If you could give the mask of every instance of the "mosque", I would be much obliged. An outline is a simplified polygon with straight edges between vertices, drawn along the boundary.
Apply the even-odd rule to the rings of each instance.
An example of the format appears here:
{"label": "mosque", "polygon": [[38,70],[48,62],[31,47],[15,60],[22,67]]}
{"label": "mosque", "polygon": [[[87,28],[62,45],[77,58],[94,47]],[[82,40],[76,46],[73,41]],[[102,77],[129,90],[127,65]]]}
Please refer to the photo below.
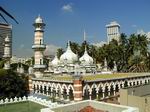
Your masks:
{"label": "mosque", "polygon": [[[117,68],[115,63],[114,65],[115,65],[113,70],[108,70],[107,61],[108,60],[104,59],[104,65],[103,67],[99,64],[94,63],[94,61],[93,57],[89,55],[86,44],[85,43],[85,47],[84,54],[80,57],[75,53],[72,51],[70,41],[68,41],[66,51],[58,58],[57,53],[51,62],[50,60],[47,66],[44,62],[44,52],[46,48],[46,44],[44,42],[44,29],[46,24],[44,23],[42,18],[39,15],[35,20],[34,24],[33,25],[35,29],[34,40],[34,44],[33,42],[32,48],[34,51],[34,62],[33,66],[30,66],[28,70],[29,75],[30,74],[34,74],[36,78],[38,78],[42,77],[46,74],[68,74],[72,75],[76,73],[77,75],[79,71],[81,73],[79,74],[85,75],[90,73],[95,74],[101,73],[105,74],[105,73],[107,74],[115,72],[117,72]],[[11,52],[11,41],[8,36],[5,39],[4,56],[3,56],[6,61],[4,68],[5,69],[10,69],[10,58],[12,57]],[[21,63],[21,66],[18,65],[16,71],[20,73],[24,73],[25,72],[24,68]],[[86,43],[86,35],[84,30],[84,40]]]}
{"label": "mosque", "polygon": [[[110,100],[116,101],[116,99],[119,103],[119,92],[121,88],[127,87],[140,86],[138,85],[148,84],[150,81],[150,77],[149,73],[139,74],[130,74],[129,78],[128,73],[118,74],[113,74],[114,76],[113,78],[107,77],[109,78],[104,78],[94,77],[94,73],[98,76],[101,76],[96,74],[102,74],[107,75],[114,72],[117,72],[117,67],[115,61],[114,64],[114,69],[109,71],[106,58],[104,60],[104,65],[102,68],[99,64],[95,63],[94,64],[94,59],[89,55],[86,47],[85,45],[85,50],[83,55],[80,57],[72,51],[70,41],[68,41],[66,51],[58,58],[56,54],[53,60],[49,62],[48,67],[44,62],[44,52],[46,48],[46,46],[44,42],[44,36],[43,38],[44,32],[45,24],[40,16],[38,16],[35,20],[35,21],[33,25],[35,27],[34,42],[32,46],[32,48],[34,51],[34,62],[33,66],[29,66],[29,76],[28,80],[29,84],[28,83],[29,90],[31,94],[40,95],[45,95],[51,98],[53,98],[59,101],[66,101],[64,102],[73,101],[79,101],[87,99],[94,100],[106,100],[109,98],[113,98]],[[10,58],[12,57],[11,50],[11,39],[7,36],[5,39],[4,52],[4,56],[2,57],[6,60],[5,61],[4,69],[10,69]],[[54,80],[53,77],[46,77],[44,76],[51,75],[60,75],[66,74],[64,75],[72,75],[70,79],[60,79],[57,76]],[[22,73],[24,72],[24,69],[22,65],[17,67],[17,72]],[[87,77],[90,73],[90,79],[87,79]],[[36,77],[32,77],[33,74]],[[62,78],[61,75],[60,78]]]}
{"label": "mosque", "polygon": [[[69,40],[67,44],[67,48],[66,50],[60,57],[59,59],[57,55],[56,54],[53,60],[49,62],[48,66],[47,68],[43,61],[44,59],[44,50],[46,49],[46,45],[44,43],[44,36],[43,38],[44,32],[45,24],[40,16],[38,16],[35,20],[35,21],[33,25],[35,28],[34,44],[33,44],[32,48],[34,51],[34,56],[35,62],[33,67],[35,76],[38,77],[42,77],[44,74],[45,73],[62,74],[63,73],[73,74],[78,71],[81,71],[79,72],[84,74],[89,73],[96,73],[98,68],[96,63],[94,63],[94,61],[92,57],[88,54],[88,51],[86,45],[85,46],[85,50],[83,56],[79,57],[78,56],[78,55],[73,52],[71,48],[70,42]],[[105,65],[102,71],[104,72],[102,73],[110,73],[112,72],[107,69],[107,63],[105,58]],[[86,36],[84,31],[84,39],[85,37],[86,39],[85,35]],[[115,66],[114,68],[116,68]]]}

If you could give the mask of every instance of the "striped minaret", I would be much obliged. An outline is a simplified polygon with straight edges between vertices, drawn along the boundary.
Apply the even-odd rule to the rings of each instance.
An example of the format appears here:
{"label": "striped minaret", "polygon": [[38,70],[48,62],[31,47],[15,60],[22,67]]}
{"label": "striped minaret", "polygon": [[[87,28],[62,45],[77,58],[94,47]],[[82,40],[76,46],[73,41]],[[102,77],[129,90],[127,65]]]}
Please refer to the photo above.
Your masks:
{"label": "striped minaret", "polygon": [[73,82],[74,92],[74,101],[81,101],[82,99],[82,93],[83,95],[82,90],[82,81],[83,83],[82,76],[80,75],[74,75],[73,78],[74,78]]}
{"label": "striped minaret", "polygon": [[38,77],[42,77],[43,75],[43,71],[46,67],[47,66],[43,63],[44,55],[43,53],[46,48],[46,45],[44,43],[44,37],[43,39],[44,31],[45,23],[43,23],[43,21],[41,17],[39,15],[36,19],[34,24],[33,25],[35,28],[34,43],[32,47],[33,50],[34,48],[34,58],[35,60],[34,67],[33,67],[35,71],[35,75],[38,79]]}

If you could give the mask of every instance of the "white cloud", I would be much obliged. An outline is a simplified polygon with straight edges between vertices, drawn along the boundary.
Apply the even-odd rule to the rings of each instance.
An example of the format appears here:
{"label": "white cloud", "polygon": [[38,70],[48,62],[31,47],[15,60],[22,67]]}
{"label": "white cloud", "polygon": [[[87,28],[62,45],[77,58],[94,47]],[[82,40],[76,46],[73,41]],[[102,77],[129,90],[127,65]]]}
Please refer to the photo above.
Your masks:
{"label": "white cloud", "polygon": [[58,47],[59,49],[60,47],[53,45],[48,45],[47,44],[46,49],[44,53],[46,55],[55,55],[57,51]]}
{"label": "white cloud", "polygon": [[62,10],[65,12],[73,12],[73,10],[72,3],[68,3],[70,4],[66,4],[62,6]]}

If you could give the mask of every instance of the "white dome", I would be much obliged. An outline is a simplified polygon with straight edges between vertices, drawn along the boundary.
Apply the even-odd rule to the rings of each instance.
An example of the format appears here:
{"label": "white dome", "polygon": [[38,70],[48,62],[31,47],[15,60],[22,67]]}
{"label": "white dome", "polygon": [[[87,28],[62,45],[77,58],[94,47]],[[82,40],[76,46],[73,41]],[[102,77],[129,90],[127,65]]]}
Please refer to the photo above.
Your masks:
{"label": "white dome", "polygon": [[54,58],[51,62],[52,66],[58,66],[60,62],[60,61],[57,56],[56,54]]}
{"label": "white dome", "polygon": [[35,23],[43,23],[43,21],[41,17],[40,18],[40,14],[35,20]]}
{"label": "white dome", "polygon": [[84,55],[78,60],[82,63],[80,64],[84,64],[88,65],[93,64],[93,58],[90,56],[89,55],[85,46],[85,50]]}
{"label": "white dome", "polygon": [[74,53],[73,52],[70,47],[70,42],[68,42],[68,46],[66,52],[60,56],[60,61],[63,63],[70,63],[70,64],[75,62],[78,61],[78,56]]}

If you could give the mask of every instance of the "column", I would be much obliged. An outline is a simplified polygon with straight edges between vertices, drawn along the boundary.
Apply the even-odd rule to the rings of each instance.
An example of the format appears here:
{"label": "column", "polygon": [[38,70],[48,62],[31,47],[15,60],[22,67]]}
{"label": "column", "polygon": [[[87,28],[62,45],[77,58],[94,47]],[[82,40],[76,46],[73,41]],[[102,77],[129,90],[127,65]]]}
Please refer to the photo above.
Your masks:
{"label": "column", "polygon": [[124,86],[125,82],[122,82],[122,88],[124,88]]}
{"label": "column", "polygon": [[56,87],[56,97],[54,98],[58,99],[59,98],[58,95],[58,89]]}
{"label": "column", "polygon": [[74,94],[74,101],[81,101],[82,99],[82,93],[83,95],[82,91],[83,93],[82,88],[82,76],[80,75],[75,75],[73,76],[73,80]]}
{"label": "column", "polygon": [[116,90],[115,92],[116,87],[115,86],[113,87],[114,97],[116,94]]}
{"label": "column", "polygon": [[69,95],[69,91],[67,91],[67,99],[65,100],[69,101],[70,100]]}
{"label": "column", "polygon": [[53,88],[51,87],[50,97],[54,96],[53,95]]}
{"label": "column", "polygon": [[92,100],[92,90],[89,90],[89,99]]}
{"label": "column", "polygon": [[106,87],[102,88],[102,99],[106,98],[105,97],[105,88]]}
{"label": "column", "polygon": [[108,98],[110,95],[110,86],[108,86]]}
{"label": "column", "polygon": [[46,95],[49,96],[48,91],[49,87],[47,85],[46,87]]}
{"label": "column", "polygon": [[99,100],[98,94],[99,96],[99,90],[97,88],[96,93],[96,99]]}
{"label": "column", "polygon": [[61,91],[61,100],[64,100],[63,91]]}
{"label": "column", "polygon": [[32,77],[30,76],[28,76],[28,85],[29,83],[28,88],[29,93],[31,93],[33,90],[34,85],[32,83]]}
{"label": "column", "polygon": [[39,95],[40,93],[40,91],[41,85],[39,85],[38,92]]}
{"label": "column", "polygon": [[130,81],[127,82],[128,86],[129,88],[130,86]]}
{"label": "column", "polygon": [[42,85],[42,93],[44,96],[44,85]]}
{"label": "column", "polygon": [[35,93],[37,93],[37,85],[35,85]]}

